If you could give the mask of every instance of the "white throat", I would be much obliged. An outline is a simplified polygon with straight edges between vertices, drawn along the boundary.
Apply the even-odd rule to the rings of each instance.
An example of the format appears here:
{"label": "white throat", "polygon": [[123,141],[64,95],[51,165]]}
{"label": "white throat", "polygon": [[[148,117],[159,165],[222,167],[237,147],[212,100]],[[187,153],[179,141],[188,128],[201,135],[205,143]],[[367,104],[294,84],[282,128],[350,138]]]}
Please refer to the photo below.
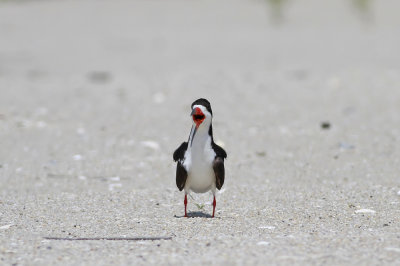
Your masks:
{"label": "white throat", "polygon": [[195,131],[195,125],[193,125],[190,133],[189,140],[189,148],[194,148],[196,149],[204,147],[209,138],[210,140],[211,138],[211,136],[209,134],[209,125],[202,125],[196,130],[196,134]]}

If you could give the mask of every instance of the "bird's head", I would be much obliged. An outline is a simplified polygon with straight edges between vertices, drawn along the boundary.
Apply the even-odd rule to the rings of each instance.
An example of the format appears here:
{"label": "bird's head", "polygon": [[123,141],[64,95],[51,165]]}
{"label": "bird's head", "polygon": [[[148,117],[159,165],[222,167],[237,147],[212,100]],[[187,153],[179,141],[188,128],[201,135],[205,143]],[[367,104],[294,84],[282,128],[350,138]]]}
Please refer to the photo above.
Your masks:
{"label": "bird's head", "polygon": [[196,131],[201,127],[204,128],[202,127],[209,128],[207,127],[211,124],[212,118],[212,111],[211,106],[208,100],[202,98],[193,102],[191,106],[192,107],[192,111],[190,115],[192,116],[194,126]]}

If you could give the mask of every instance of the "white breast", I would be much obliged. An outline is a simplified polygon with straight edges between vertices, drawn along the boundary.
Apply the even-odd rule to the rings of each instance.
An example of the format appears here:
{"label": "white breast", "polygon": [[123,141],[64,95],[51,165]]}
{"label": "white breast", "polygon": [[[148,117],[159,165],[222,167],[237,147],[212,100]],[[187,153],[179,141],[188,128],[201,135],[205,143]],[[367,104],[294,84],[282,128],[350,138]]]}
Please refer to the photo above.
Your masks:
{"label": "white breast", "polygon": [[196,134],[191,146],[190,147],[190,143],[185,155],[184,167],[185,167],[188,173],[188,177],[184,188],[186,192],[192,191],[198,193],[203,193],[209,191],[210,189],[215,193],[215,176],[214,171],[212,165],[215,157],[215,153],[211,146],[211,137],[207,134]]}

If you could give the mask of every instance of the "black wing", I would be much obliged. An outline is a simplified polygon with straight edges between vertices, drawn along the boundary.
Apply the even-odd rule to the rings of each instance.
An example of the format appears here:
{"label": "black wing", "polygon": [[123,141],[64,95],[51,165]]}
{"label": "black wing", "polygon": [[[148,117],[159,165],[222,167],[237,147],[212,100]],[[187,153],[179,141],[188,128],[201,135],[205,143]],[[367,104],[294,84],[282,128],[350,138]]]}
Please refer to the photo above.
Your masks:
{"label": "black wing", "polygon": [[179,160],[177,164],[176,175],[176,184],[179,190],[182,191],[185,185],[187,177],[187,172],[183,165],[182,165],[180,161]]}
{"label": "black wing", "polygon": [[213,167],[216,179],[216,186],[219,191],[222,187],[224,183],[225,172],[224,169],[224,159],[220,157],[216,157],[214,160],[213,165]]}
{"label": "black wing", "polygon": [[184,155],[187,149],[188,144],[187,142],[183,142],[179,147],[178,150],[177,148],[173,154],[173,158],[175,162],[179,160],[183,160],[184,159]]}
{"label": "black wing", "polygon": [[213,167],[216,178],[216,185],[217,189],[221,189],[224,183],[225,174],[224,165],[224,159],[228,157],[224,149],[213,142],[212,141],[212,146],[216,154],[216,156],[213,163]]}
{"label": "black wing", "polygon": [[176,184],[179,190],[182,191],[185,185],[187,177],[187,172],[183,165],[182,164],[183,158],[184,160],[184,155],[187,149],[188,144],[187,142],[183,142],[178,149],[174,152],[173,157],[174,161],[177,161],[176,178]]}
{"label": "black wing", "polygon": [[216,154],[216,157],[219,157],[224,159],[227,158],[227,154],[224,149],[213,142],[212,143],[212,147]]}

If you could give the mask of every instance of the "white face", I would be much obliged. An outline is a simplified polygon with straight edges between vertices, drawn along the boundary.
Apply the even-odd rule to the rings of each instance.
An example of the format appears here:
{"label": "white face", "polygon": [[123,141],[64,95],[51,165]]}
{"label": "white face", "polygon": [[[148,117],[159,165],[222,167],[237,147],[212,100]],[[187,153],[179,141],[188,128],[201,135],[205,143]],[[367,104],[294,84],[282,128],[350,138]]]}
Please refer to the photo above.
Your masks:
{"label": "white face", "polygon": [[200,126],[202,128],[207,127],[208,129],[208,125],[210,125],[212,119],[212,115],[211,114],[204,106],[200,105],[194,105],[192,111],[192,115],[193,123],[197,130]]}

